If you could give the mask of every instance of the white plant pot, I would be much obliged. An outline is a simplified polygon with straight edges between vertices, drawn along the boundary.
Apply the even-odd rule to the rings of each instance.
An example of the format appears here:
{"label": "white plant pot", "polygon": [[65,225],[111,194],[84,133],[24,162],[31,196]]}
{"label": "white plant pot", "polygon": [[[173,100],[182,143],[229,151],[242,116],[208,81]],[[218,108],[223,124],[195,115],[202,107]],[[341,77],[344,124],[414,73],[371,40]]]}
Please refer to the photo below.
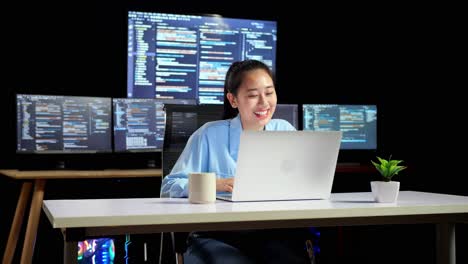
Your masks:
{"label": "white plant pot", "polygon": [[400,182],[394,181],[387,182],[381,181],[372,181],[371,184],[371,188],[374,198],[376,202],[385,203],[395,203],[397,200],[398,194],[399,192]]}

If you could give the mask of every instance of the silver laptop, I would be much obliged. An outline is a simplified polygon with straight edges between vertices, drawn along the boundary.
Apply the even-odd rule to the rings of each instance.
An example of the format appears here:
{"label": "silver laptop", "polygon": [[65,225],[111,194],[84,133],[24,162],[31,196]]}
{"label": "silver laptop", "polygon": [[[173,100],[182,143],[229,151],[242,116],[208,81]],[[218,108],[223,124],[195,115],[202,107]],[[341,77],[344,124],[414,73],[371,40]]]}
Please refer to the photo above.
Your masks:
{"label": "silver laptop", "polygon": [[342,135],[341,131],[243,131],[241,135],[235,179],[232,195],[218,195],[216,198],[231,201],[260,201],[283,200],[316,199],[326,199],[330,197]]}

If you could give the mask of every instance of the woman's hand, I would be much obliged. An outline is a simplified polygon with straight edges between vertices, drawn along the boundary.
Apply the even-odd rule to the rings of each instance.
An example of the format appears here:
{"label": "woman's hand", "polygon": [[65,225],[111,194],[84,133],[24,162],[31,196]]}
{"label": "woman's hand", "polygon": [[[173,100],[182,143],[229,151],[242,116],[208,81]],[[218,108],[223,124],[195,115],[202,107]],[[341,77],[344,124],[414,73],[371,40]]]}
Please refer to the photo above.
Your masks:
{"label": "woman's hand", "polygon": [[228,192],[232,193],[233,189],[234,182],[234,178],[227,178],[223,179],[217,179],[216,182],[216,191],[219,192]]}

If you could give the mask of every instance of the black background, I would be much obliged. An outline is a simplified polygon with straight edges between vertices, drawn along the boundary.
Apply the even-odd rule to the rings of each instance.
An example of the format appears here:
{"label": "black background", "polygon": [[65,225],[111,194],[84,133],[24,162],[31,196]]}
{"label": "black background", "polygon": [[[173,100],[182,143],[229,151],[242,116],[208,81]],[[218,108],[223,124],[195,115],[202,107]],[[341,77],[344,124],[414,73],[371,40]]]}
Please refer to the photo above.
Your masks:
{"label": "black background", "polygon": [[[311,4],[256,2],[254,7],[251,1],[176,1],[161,2],[157,1],[95,2],[68,1],[59,4],[15,2],[2,9],[2,91],[0,109],[2,143],[0,168],[15,168],[17,160],[15,153],[15,93],[21,93],[116,97],[126,97],[126,62],[127,10],[201,14],[219,14],[227,17],[278,20],[277,78],[279,103],[316,103],[377,104],[381,115],[380,154],[404,160],[410,168],[395,178],[401,182],[401,189],[468,195],[468,189],[464,183],[465,133],[462,129],[466,114],[465,99],[461,94],[466,87],[466,81],[460,77],[466,64],[466,28],[462,29],[458,6],[452,6],[395,4],[330,6],[319,6]],[[419,244],[423,236],[433,237],[432,227],[418,225],[405,228],[362,228],[348,228],[344,238],[344,259],[365,261],[369,256],[390,254],[383,247],[392,247],[391,260],[406,261],[395,256],[399,251],[409,253],[408,261],[432,261],[433,245],[430,238]],[[123,181],[78,183],[70,181],[57,181],[48,185],[45,198],[62,198],[63,191],[78,190],[76,197],[100,197],[102,188],[116,196],[158,196],[157,184],[148,186],[147,181]],[[1,246],[2,253],[20,185],[12,180],[1,178],[0,189],[9,198],[2,201]],[[369,181],[376,179],[377,175],[337,174],[333,191],[369,191]],[[49,237],[59,245],[50,252],[61,254],[60,236],[55,233],[47,222],[41,219],[40,230],[37,245],[44,253],[48,248],[40,245]],[[458,226],[460,243],[466,243],[466,226]],[[323,234],[329,233],[332,241],[336,230],[327,228]],[[459,250],[459,260],[467,259],[465,254]],[[42,255],[36,251],[36,259]],[[94,184],[99,187],[85,188]],[[430,255],[425,249],[432,249]]]}

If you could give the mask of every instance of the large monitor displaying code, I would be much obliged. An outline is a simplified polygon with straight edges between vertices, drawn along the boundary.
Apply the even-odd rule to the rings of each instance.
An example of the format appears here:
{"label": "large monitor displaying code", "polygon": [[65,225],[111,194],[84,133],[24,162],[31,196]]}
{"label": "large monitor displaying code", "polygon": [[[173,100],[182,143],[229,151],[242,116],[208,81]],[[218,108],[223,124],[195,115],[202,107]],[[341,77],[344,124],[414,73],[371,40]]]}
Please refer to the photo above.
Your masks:
{"label": "large monitor displaying code", "polygon": [[299,130],[298,117],[298,105],[296,104],[277,104],[276,107],[274,114],[272,118],[275,119],[283,119],[287,121],[292,125],[298,130]]}
{"label": "large monitor displaying code", "polygon": [[17,153],[85,153],[108,152],[112,152],[111,139],[111,98],[86,97],[43,95],[34,95],[18,94],[16,98],[17,104]]}
{"label": "large monitor displaying code", "polygon": [[164,104],[160,101],[156,99],[113,98],[114,128],[114,149],[116,152],[135,151],[162,151],[163,147],[166,118],[164,108]]}
{"label": "large monitor displaying code", "polygon": [[164,99],[165,103],[188,104],[223,104],[223,91],[225,75],[230,65],[235,61],[250,59],[255,59],[265,62],[274,72],[276,57],[277,25],[275,21],[224,18],[218,16],[182,15],[130,11],[128,15],[127,98],[151,98]]}
{"label": "large monitor displaying code", "polygon": [[341,144],[341,149],[377,149],[377,109],[376,105],[348,105],[326,104],[303,104],[303,126],[304,130],[326,131],[342,131],[343,133]]}

